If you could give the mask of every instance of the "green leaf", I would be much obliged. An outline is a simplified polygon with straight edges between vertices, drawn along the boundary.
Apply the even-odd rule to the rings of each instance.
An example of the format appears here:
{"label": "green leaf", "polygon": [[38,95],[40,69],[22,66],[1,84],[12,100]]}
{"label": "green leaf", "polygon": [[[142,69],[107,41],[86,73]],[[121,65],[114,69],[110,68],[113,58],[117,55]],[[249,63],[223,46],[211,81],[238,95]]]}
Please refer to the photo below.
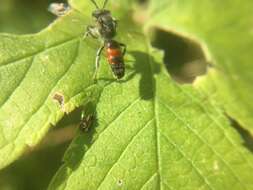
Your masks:
{"label": "green leaf", "polygon": [[[41,139],[45,136],[50,127],[56,124],[65,114],[70,112],[89,101],[94,101],[99,94],[103,85],[107,81],[103,80],[99,81],[99,84],[95,85],[92,78],[95,69],[94,66],[96,51],[96,47],[99,47],[100,43],[92,39],[83,40],[84,31],[90,20],[90,16],[84,15],[77,11],[70,11],[67,15],[59,19],[44,30],[37,34],[31,35],[19,35],[1,34],[0,39],[0,85],[1,89],[0,96],[0,168],[5,167],[23,154],[25,150],[33,147],[39,143]],[[113,79],[110,69],[106,64],[102,64],[100,71],[101,77]],[[90,7],[90,3],[83,8],[86,10]],[[63,102],[56,97],[60,95]]]}
{"label": "green leaf", "polygon": [[[128,50],[125,57],[127,70],[125,78],[120,81],[114,80],[106,60],[103,55],[98,83],[94,83],[92,76],[94,72],[94,62],[96,51],[100,44],[94,39],[81,40],[85,26],[90,23],[90,13],[93,8],[88,1],[71,0],[71,5],[75,8],[39,34],[26,36],[0,35],[0,86],[2,90],[0,97],[0,167],[4,167],[20,156],[27,147],[32,147],[39,143],[50,127],[55,124],[67,113],[88,102],[96,103],[96,118],[89,133],[79,132],[66,153],[64,159],[64,163],[57,173],[49,187],[54,190],[63,189],[177,189],[246,189],[251,190],[253,186],[252,178],[253,160],[252,153],[243,145],[244,141],[238,132],[232,127],[219,102],[210,101],[209,94],[205,94],[189,85],[179,85],[171,79],[162,63],[162,54],[149,45],[149,38],[144,34],[139,26],[131,21],[131,4],[126,1],[118,1],[117,6],[113,6],[115,1],[111,2],[109,7],[120,21],[117,40],[127,44]],[[203,88],[209,88],[209,83],[202,83]],[[158,25],[166,16],[162,16],[157,21]]]}
{"label": "green leaf", "polygon": [[132,68],[127,73],[126,81],[108,83],[103,89],[96,107],[96,118],[89,133],[79,133],[72,143],[65,155],[63,164],[48,188],[53,190],[82,189],[213,189],[252,189],[251,171],[253,167],[253,157],[250,151],[242,145],[243,141],[240,135],[231,126],[230,122],[219,105],[214,102],[210,102],[207,95],[201,93],[190,85],[179,85],[170,78],[162,63],[162,55],[149,45],[149,39],[134,25],[121,18],[121,25],[132,26],[124,30],[119,30],[118,34],[122,42],[127,42],[128,50],[126,60],[128,67]]}
{"label": "green leaf", "polygon": [[201,2],[197,0],[189,1],[175,1],[167,0],[157,1],[153,0],[151,4],[150,13],[150,19],[147,27],[158,26],[167,30],[176,32],[195,40],[201,44],[207,56],[207,58],[214,66],[204,78],[196,82],[202,93],[213,94],[212,98],[224,107],[228,115],[239,122],[243,126],[253,132],[253,120],[252,116],[253,110],[252,93],[253,89],[252,82],[253,78],[251,72],[253,68],[249,61],[253,59],[252,49],[253,51],[252,28],[253,6],[253,2],[249,0],[243,2],[235,0],[227,0],[223,1],[215,0],[205,0]]}
{"label": "green leaf", "polygon": [[[71,11],[65,18],[59,19],[45,30],[35,35],[17,36],[4,34],[0,36],[0,84],[1,88],[0,103],[0,124],[1,128],[0,139],[0,168],[4,167],[20,156],[27,148],[35,146],[44,137],[50,126],[55,125],[64,114],[70,112],[90,98],[95,91],[91,90],[93,86],[93,80],[91,80],[94,70],[93,65],[86,64],[86,61],[92,63],[94,58],[95,49],[88,46],[88,42],[85,44],[82,39],[83,33],[83,29],[80,24],[84,22],[83,17],[80,13]],[[55,94],[59,94],[63,96],[64,100],[61,104],[54,99]]]}

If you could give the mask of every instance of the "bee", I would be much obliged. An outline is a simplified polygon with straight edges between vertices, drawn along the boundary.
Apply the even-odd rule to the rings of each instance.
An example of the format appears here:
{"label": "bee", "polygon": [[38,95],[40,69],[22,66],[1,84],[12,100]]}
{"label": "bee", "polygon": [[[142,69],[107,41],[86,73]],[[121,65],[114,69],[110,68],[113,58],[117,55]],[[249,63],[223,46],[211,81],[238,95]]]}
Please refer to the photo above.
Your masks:
{"label": "bee", "polygon": [[100,60],[101,54],[104,49],[106,50],[106,56],[109,63],[113,72],[117,79],[121,79],[124,76],[125,72],[124,56],[126,52],[126,45],[122,43],[117,42],[114,38],[115,37],[117,33],[116,28],[117,30],[117,20],[115,20],[112,16],[110,11],[106,9],[105,8],[109,0],[105,0],[102,9],[101,7],[100,9],[95,0],[91,0],[91,2],[95,5],[96,9],[96,10],[92,12],[92,16],[95,20],[95,24],[87,26],[86,32],[84,36],[85,39],[88,35],[94,38],[99,39],[102,41],[101,47],[98,50],[96,55],[95,66],[95,72],[93,78],[96,79],[98,71],[100,64]]}

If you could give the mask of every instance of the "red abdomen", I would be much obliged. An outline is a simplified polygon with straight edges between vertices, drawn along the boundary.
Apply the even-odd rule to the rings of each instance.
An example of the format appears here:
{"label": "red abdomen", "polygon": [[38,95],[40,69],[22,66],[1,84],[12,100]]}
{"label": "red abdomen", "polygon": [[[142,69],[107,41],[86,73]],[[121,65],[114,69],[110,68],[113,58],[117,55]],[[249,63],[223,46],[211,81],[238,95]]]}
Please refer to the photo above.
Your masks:
{"label": "red abdomen", "polygon": [[122,60],[122,54],[121,49],[115,48],[107,48],[106,50],[108,62],[111,64],[117,64],[117,63],[121,58]]}
{"label": "red abdomen", "polygon": [[106,43],[106,54],[108,61],[111,66],[113,72],[115,76],[119,79],[123,77],[125,72],[125,69],[123,55],[120,45],[115,41],[114,42],[113,40]]}

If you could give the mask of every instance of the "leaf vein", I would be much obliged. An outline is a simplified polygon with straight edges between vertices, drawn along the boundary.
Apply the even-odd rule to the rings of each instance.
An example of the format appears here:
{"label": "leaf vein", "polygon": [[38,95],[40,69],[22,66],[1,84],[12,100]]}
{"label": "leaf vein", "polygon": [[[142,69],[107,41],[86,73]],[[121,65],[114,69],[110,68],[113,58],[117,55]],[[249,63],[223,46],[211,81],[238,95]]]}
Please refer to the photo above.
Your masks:
{"label": "leaf vein", "polygon": [[170,108],[169,107],[167,104],[163,104],[168,111],[169,111],[183,123],[193,134],[209,148],[213,153],[219,157],[219,158],[231,172],[232,174],[235,178],[244,188],[245,189],[246,189],[244,184],[239,178],[236,174],[235,172],[229,165],[222,157],[222,156],[213,149],[205,140],[192,129],[190,125],[183,120],[179,115]]}
{"label": "leaf vein", "polygon": [[[235,144],[233,142],[229,136],[225,133],[221,123],[210,115],[206,109],[201,103],[201,102],[188,93],[181,87],[177,85],[178,88],[187,96],[196,102],[203,110],[212,122],[216,123],[220,130],[221,130],[228,141],[235,149],[236,150],[241,154],[244,159],[249,165],[253,170],[253,166],[252,163],[248,161],[248,159],[244,156],[243,152],[239,150]],[[211,106],[215,109],[213,105]]]}
{"label": "leaf vein", "polygon": [[101,136],[106,130],[111,125],[117,120],[118,120],[123,113],[124,113],[134,105],[140,101],[140,98],[138,98],[132,102],[125,107],[124,109],[119,112],[118,113],[114,118],[115,119],[112,119],[107,125],[106,123],[106,127],[100,132],[99,136]]}
{"label": "leaf vein", "polygon": [[[42,103],[31,115],[25,122],[25,124],[21,127],[20,128],[20,129],[17,134],[14,138],[15,139],[16,139],[25,127],[24,127],[34,116],[43,106],[43,105],[47,100],[53,90],[61,80],[61,79],[65,77],[68,72],[72,67],[77,57],[80,46],[80,41],[78,41],[76,52],[76,54],[77,55],[73,56],[73,60],[72,60],[70,65],[66,70],[64,74],[59,78],[52,89],[48,94],[48,95]],[[8,145],[9,144],[11,143],[8,143],[2,147],[1,148],[1,149]],[[16,150],[13,150],[13,154],[15,151]]]}
{"label": "leaf vein", "polygon": [[174,142],[168,137],[163,134],[161,134],[169,144],[173,145],[178,151],[185,159],[186,160],[192,165],[192,168],[194,168],[198,175],[202,178],[205,183],[209,188],[209,189],[213,190],[213,189],[210,183],[209,184],[209,180],[204,176],[199,168],[188,158],[187,157],[183,151],[182,152],[181,148],[179,148],[175,142]]}
{"label": "leaf vein", "polygon": [[156,171],[155,173],[151,175],[152,176],[148,178],[141,187],[140,190],[142,190],[145,186],[146,185],[154,179],[158,174]]}
{"label": "leaf vein", "polygon": [[0,108],[7,102],[14,93],[16,90],[24,80],[29,72],[32,65],[34,61],[35,57],[32,57],[31,62],[29,66],[24,74],[24,76],[22,78],[12,91],[8,96],[3,102],[0,106]]}
{"label": "leaf vein", "polygon": [[134,142],[135,138],[137,138],[149,125],[149,124],[154,120],[154,118],[150,119],[143,127],[142,126],[138,132],[137,130],[137,133],[131,138],[129,144],[128,142],[125,148],[123,148],[123,150],[120,154],[118,158],[113,164],[108,171],[99,184],[97,188],[98,189],[99,189],[105,180],[106,178],[113,169],[118,162],[123,156],[126,151],[127,151],[129,146]]}
{"label": "leaf vein", "polygon": [[69,39],[63,41],[52,45],[47,48],[43,48],[36,51],[30,54],[26,54],[26,55],[11,59],[1,63],[0,68],[7,65],[14,64],[24,59],[26,59],[37,55],[45,51],[47,51],[62,45],[69,42],[76,40],[76,39],[80,37],[78,37],[74,36],[76,37],[73,37]]}

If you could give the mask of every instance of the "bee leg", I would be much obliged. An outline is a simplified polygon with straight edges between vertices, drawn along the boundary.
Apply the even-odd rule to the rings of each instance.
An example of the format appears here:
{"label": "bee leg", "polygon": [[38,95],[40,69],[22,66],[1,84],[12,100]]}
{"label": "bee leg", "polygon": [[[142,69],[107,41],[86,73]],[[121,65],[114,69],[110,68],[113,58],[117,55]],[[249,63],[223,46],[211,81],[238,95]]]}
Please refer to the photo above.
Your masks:
{"label": "bee leg", "polygon": [[125,44],[121,43],[118,44],[122,47],[123,47],[123,57],[125,55],[127,47]]}
{"label": "bee leg", "polygon": [[100,64],[100,57],[103,50],[105,46],[103,44],[98,50],[96,55],[95,68],[95,72],[93,76],[93,79],[96,80],[97,75]]}
{"label": "bee leg", "polygon": [[83,39],[86,39],[89,35],[92,36],[91,32],[92,34],[91,29],[92,26],[87,26],[86,31],[83,37]]}
{"label": "bee leg", "polygon": [[99,37],[95,35],[95,27],[93,26],[87,26],[86,31],[83,37],[83,39],[84,39],[90,35],[92,37],[97,39]]}
{"label": "bee leg", "polygon": [[118,20],[114,18],[113,17],[113,22],[115,26],[116,29],[118,25]]}

